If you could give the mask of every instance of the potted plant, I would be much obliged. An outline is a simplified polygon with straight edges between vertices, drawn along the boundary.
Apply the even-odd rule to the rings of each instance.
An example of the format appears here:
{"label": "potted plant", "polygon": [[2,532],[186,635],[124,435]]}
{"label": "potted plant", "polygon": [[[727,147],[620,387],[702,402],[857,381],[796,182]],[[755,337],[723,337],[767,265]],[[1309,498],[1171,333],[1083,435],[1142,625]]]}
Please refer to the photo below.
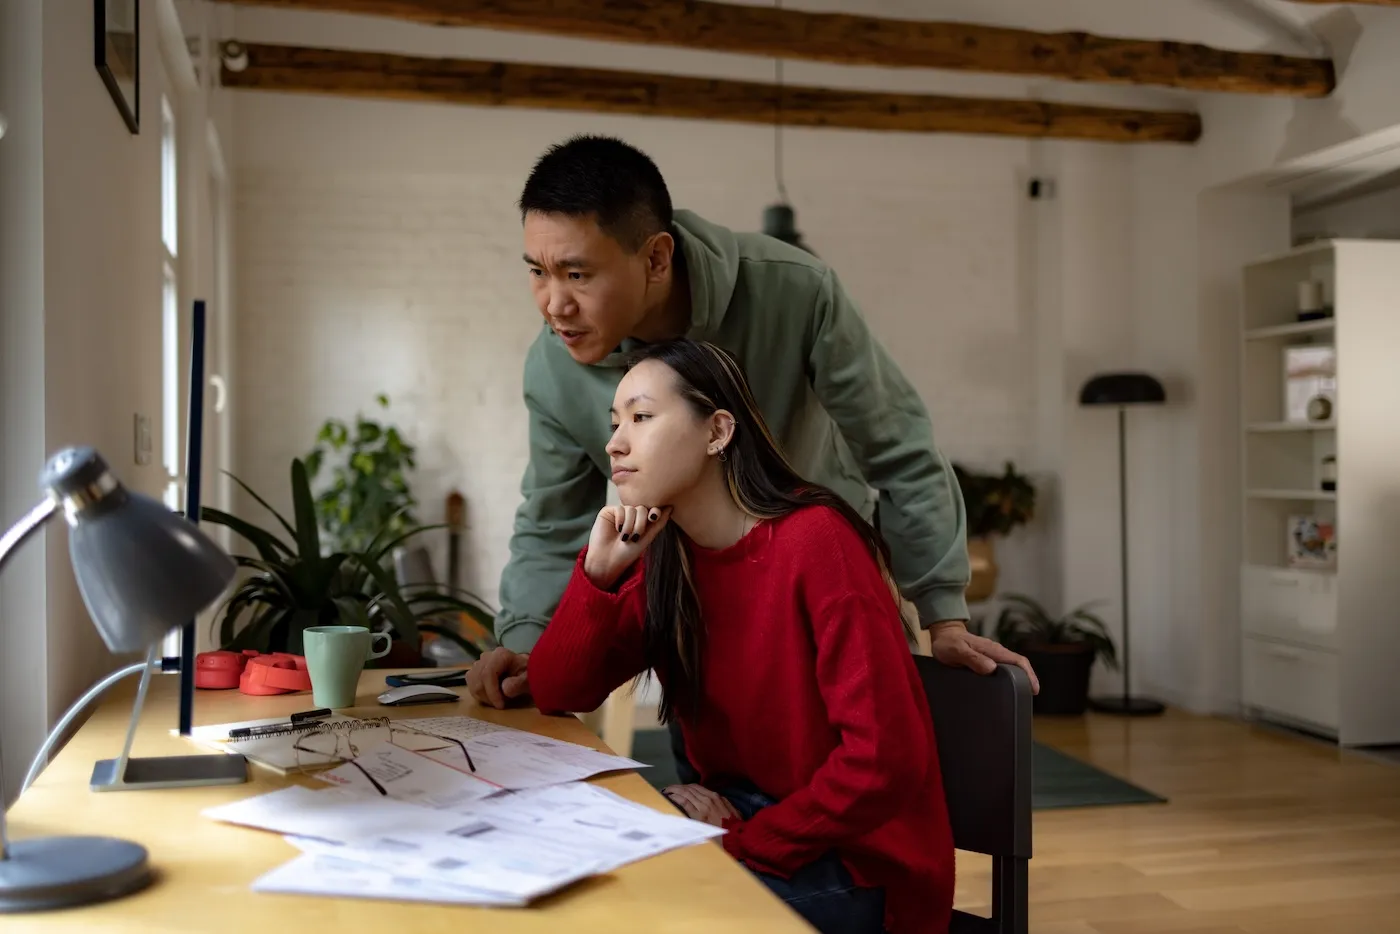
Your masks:
{"label": "potted plant", "polygon": [[1011,461],[1007,461],[1001,474],[977,472],[955,462],[952,467],[963,496],[966,514],[967,540],[971,578],[965,597],[972,602],[985,600],[994,595],[999,571],[996,561],[994,543],[995,537],[1004,536],[1033,519],[1036,502],[1036,489],[1024,475],[1017,473]]}
{"label": "potted plant", "polygon": [[230,477],[271,513],[287,536],[207,506],[200,513],[205,520],[228,527],[254,547],[257,556],[234,555],[236,563],[247,573],[214,615],[218,644],[225,649],[303,654],[302,638],[305,628],[320,625],[356,625],[393,634],[395,650],[379,661],[380,665],[421,665],[421,633],[429,632],[457,643],[474,659],[482,650],[457,634],[455,625],[445,627],[434,620],[450,620],[463,613],[490,631],[495,614],[483,601],[467,591],[435,584],[399,585],[385,565],[393,549],[431,526],[415,527],[395,535],[388,531],[398,525],[386,521],[360,550],[323,551],[306,465],[298,458],[291,464],[291,490],[295,522],[290,522],[232,473]]}
{"label": "potted plant", "polygon": [[1118,667],[1115,646],[1102,619],[1090,611],[1091,603],[1084,604],[1057,618],[1032,598],[1018,594],[1007,594],[994,631],[996,640],[1025,656],[1031,664],[1040,683],[1039,693],[1034,697],[1033,708],[1036,713],[1053,714],[1082,714],[1086,709],[1091,668],[1097,658],[1114,671]]}
{"label": "potted plant", "polygon": [[[329,479],[315,496],[315,511],[327,550],[363,551],[377,535],[400,536],[417,524],[413,511],[418,504],[407,483],[407,473],[416,467],[416,448],[394,427],[357,413],[352,423],[329,417],[319,429],[314,446],[304,458],[310,481],[315,485],[324,470]],[[383,392],[374,398],[379,408],[388,410],[389,398]]]}

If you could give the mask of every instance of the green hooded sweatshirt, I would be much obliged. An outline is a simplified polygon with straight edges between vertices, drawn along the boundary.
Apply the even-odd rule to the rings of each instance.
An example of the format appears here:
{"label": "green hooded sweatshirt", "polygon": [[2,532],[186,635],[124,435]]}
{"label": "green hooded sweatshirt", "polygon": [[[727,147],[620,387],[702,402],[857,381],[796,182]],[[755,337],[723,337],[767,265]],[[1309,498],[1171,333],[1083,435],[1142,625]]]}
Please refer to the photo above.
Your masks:
{"label": "green hooded sweatshirt", "polygon": [[[924,623],[968,617],[964,593],[969,581],[964,500],[949,465],[936,448],[924,404],[877,339],[829,266],[805,251],[760,234],[734,232],[684,210],[675,211],[673,230],[684,260],[692,301],[690,338],[712,342],[731,352],[743,367],[768,426],[799,474],[834,490],[870,519],[875,513],[892,553],[894,578]],[[496,633],[501,644],[517,652],[530,652],[555,609],[600,510],[606,505],[610,468],[606,447],[611,433],[609,409],[632,339],[598,364],[580,365],[546,324],[527,353],[522,383],[529,419],[530,456],[501,587]]]}

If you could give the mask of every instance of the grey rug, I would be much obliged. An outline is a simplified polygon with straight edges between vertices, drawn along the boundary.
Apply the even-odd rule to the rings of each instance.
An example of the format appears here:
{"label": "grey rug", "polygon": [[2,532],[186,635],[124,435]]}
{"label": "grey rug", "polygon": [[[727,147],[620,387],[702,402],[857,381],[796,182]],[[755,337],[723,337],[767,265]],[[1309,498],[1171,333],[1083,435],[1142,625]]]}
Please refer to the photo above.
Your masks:
{"label": "grey rug", "polygon": [[[1036,810],[1165,802],[1167,798],[1162,797],[1040,743],[1034,743],[1032,769],[1033,776],[1032,807]],[[640,773],[657,789],[677,782],[667,731],[663,729],[643,729],[634,732],[632,757],[651,766]]]}

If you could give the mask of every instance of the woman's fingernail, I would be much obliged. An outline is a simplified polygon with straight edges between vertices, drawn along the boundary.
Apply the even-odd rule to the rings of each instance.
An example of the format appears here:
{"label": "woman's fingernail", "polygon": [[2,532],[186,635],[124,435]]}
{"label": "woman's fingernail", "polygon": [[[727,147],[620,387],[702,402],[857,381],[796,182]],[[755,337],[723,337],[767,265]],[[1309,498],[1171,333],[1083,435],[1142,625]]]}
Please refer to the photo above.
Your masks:
{"label": "woman's fingernail", "polygon": [[650,521],[655,521],[659,518],[659,514],[653,510],[649,515]]}
{"label": "woman's fingernail", "polygon": [[632,536],[632,541],[639,541],[641,537],[641,533],[634,533]]}

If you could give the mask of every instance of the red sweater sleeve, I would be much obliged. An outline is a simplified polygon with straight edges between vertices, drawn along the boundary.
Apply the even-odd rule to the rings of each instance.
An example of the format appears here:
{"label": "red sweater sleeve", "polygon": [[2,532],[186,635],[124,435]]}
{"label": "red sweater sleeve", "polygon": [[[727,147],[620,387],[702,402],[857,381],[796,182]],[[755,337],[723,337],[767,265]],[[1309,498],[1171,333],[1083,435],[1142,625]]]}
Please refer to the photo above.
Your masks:
{"label": "red sweater sleeve", "polygon": [[[785,877],[839,843],[845,843],[873,831],[897,814],[911,795],[923,793],[931,755],[927,726],[904,667],[913,664],[904,634],[885,597],[848,590],[813,607],[813,626],[817,649],[817,676],[832,728],[839,733],[839,743],[806,786],[746,821],[726,820],[723,844],[728,853],[760,870]],[[850,586],[849,569],[833,581],[833,586]]]}
{"label": "red sweater sleeve", "polygon": [[603,591],[592,583],[582,569],[586,549],[579,556],[559,605],[528,658],[530,692],[541,712],[587,712],[597,709],[618,686],[645,669],[642,632],[645,603],[645,591],[639,565],[635,565],[621,580],[615,592]]}

